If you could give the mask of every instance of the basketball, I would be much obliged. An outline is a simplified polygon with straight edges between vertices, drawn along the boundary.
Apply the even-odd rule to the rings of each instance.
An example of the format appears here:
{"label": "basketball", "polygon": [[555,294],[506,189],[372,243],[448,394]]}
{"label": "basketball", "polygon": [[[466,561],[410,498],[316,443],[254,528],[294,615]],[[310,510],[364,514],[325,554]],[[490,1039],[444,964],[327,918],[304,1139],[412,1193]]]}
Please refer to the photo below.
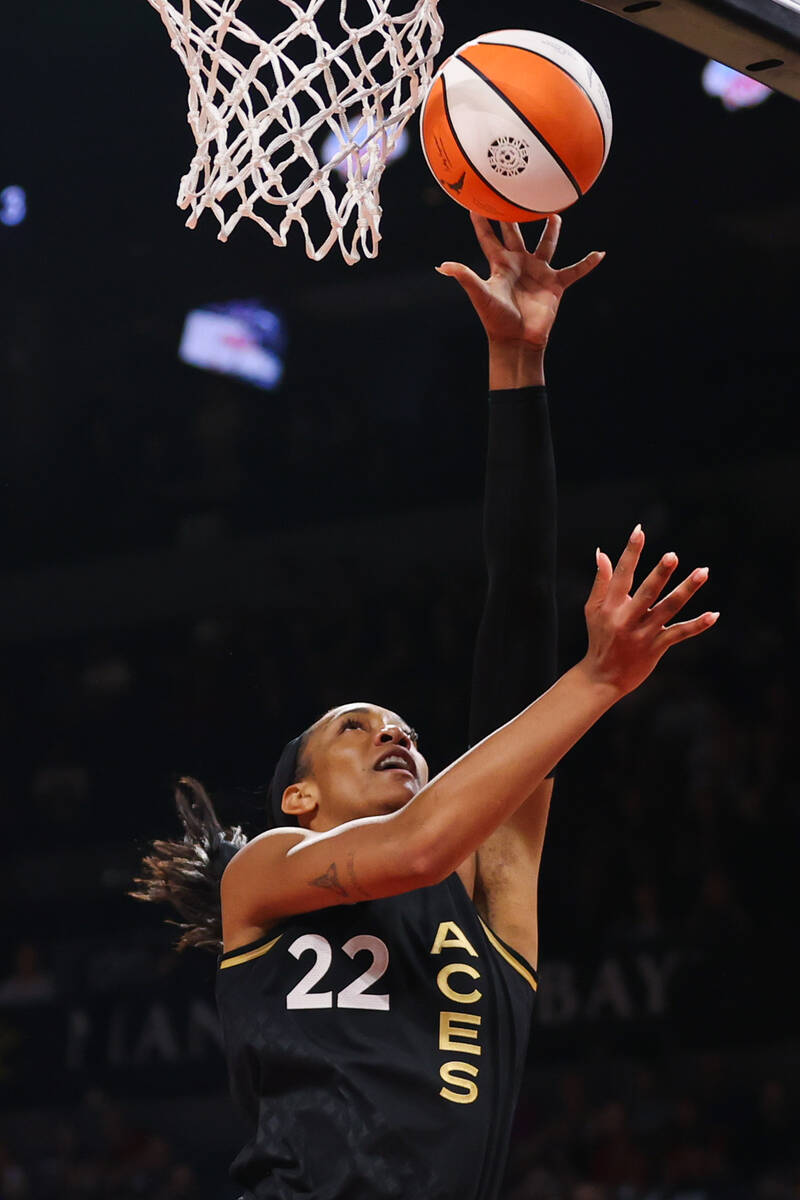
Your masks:
{"label": "basketball", "polygon": [[422,106],[420,124],[423,149],[428,166],[443,190],[461,205],[488,218],[511,222],[534,220],[569,207],[589,190],[604,166],[610,148],[612,121],[608,95],[589,62],[569,45],[545,34],[522,30],[501,30],[484,35],[461,46],[436,72]]}

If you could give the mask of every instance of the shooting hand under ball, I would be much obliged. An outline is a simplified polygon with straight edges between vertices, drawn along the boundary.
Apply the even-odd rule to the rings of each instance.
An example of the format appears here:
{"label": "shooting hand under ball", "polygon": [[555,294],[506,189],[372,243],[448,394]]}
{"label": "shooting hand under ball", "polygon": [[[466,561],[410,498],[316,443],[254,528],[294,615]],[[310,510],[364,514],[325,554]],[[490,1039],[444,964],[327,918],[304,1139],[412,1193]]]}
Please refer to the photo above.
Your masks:
{"label": "shooting hand under ball", "polygon": [[490,352],[490,386],[492,390],[544,384],[544,353],[564,291],[589,273],[603,260],[604,252],[593,251],[571,266],[555,270],[551,265],[561,229],[561,218],[555,214],[548,218],[536,249],[527,250],[518,224],[501,223],[503,241],[499,240],[486,218],[471,213],[471,220],[490,269],[489,279],[484,280],[463,263],[444,262],[437,269],[440,273],[456,279],[469,297],[487,334]]}

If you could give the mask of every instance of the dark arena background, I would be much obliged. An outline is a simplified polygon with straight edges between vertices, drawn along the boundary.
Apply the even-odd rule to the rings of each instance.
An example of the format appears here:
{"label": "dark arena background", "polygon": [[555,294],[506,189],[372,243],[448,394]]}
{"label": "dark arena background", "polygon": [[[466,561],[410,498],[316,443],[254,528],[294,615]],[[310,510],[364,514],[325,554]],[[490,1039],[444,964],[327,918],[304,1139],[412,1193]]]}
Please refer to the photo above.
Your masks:
{"label": "dark arena background", "polygon": [[[330,704],[363,697],[398,709],[421,731],[421,747],[437,770],[464,749],[472,646],[485,588],[479,539],[485,427],[485,349],[476,319],[458,286],[433,271],[444,258],[482,265],[467,217],[429,177],[412,120],[407,152],[385,170],[381,256],[348,269],[336,251],[314,265],[295,236],[283,251],[247,221],[222,245],[210,215],[190,232],[173,200],[194,146],[186,123],[186,78],[156,12],[143,0],[44,2],[4,13],[0,166],[0,496],[3,508],[0,691],[3,922],[0,991],[0,1198],[10,1200],[235,1200],[226,1172],[243,1132],[229,1099],[214,1004],[214,957],[170,951],[177,930],[125,894],[150,838],[179,834],[171,787],[180,772],[205,780],[225,821],[260,831],[264,786],[282,744]],[[783,94],[737,110],[703,89],[702,55],[576,0],[442,2],[446,52],[483,31],[506,26],[547,30],[587,55],[607,86],[616,124],[609,163],[591,193],[566,214],[558,264],[604,248],[604,265],[565,300],[547,362],[559,472],[561,665],[584,653],[583,609],[598,543],[615,555],[638,520],[648,533],[647,563],[669,548],[712,571],[702,604],[723,613],[717,629],[672,653],[645,686],[606,717],[560,767],[541,879],[541,989],[502,1200],[641,1200],[645,1198],[790,1200],[800,1195],[800,1047],[795,980],[800,804],[797,787],[798,449],[800,210],[797,161],[799,108]],[[272,388],[206,370],[178,358],[189,318],[237,315],[236,300],[267,316]]]}

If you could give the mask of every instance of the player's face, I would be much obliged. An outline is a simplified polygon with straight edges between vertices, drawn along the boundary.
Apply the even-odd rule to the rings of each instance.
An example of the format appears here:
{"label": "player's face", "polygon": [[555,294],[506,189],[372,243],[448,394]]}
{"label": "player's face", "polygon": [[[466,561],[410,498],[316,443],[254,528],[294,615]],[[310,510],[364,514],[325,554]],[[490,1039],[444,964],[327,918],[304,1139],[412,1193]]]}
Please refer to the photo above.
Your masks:
{"label": "player's face", "polygon": [[318,807],[310,826],[316,831],[330,829],[355,818],[392,813],[403,807],[429,779],[427,763],[417,747],[417,736],[414,730],[394,712],[369,703],[353,703],[333,709],[319,721],[308,739],[306,750],[311,766],[310,784]]}

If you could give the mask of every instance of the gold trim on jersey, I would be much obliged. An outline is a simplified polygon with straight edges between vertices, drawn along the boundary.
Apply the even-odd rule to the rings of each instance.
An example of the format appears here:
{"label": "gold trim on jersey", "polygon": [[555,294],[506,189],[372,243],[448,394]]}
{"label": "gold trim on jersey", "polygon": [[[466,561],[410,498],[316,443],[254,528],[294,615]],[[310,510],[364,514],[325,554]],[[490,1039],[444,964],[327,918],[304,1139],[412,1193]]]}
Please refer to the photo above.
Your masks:
{"label": "gold trim on jersey", "polygon": [[265,945],[231,958],[225,959],[219,963],[220,969],[238,965],[262,956],[272,949],[284,934],[280,934]]}
{"label": "gold trim on jersey", "polygon": [[492,945],[500,954],[529,984],[536,993],[538,989],[537,981],[531,973],[497,938],[483,920],[479,917],[480,922],[485,932],[488,939]]}

